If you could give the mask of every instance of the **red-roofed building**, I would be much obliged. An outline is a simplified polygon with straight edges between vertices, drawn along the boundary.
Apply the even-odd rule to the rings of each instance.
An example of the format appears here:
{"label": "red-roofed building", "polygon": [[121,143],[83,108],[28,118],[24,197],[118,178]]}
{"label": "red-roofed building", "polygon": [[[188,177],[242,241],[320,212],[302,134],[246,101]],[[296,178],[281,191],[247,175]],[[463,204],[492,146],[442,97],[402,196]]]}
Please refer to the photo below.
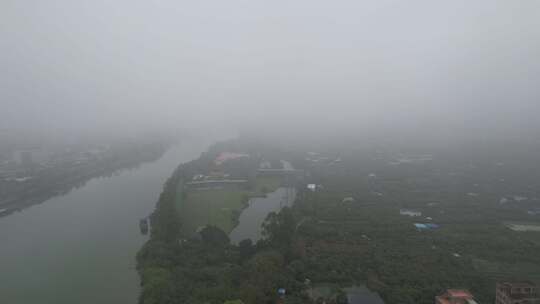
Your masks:
{"label": "red-roofed building", "polygon": [[244,154],[231,152],[223,152],[219,154],[214,161],[215,164],[219,166],[226,162],[230,160],[232,160],[245,157],[249,157],[249,155],[248,154]]}
{"label": "red-roofed building", "polygon": [[456,289],[449,289],[441,295],[435,297],[435,304],[477,304],[473,296],[470,292],[466,290]]}

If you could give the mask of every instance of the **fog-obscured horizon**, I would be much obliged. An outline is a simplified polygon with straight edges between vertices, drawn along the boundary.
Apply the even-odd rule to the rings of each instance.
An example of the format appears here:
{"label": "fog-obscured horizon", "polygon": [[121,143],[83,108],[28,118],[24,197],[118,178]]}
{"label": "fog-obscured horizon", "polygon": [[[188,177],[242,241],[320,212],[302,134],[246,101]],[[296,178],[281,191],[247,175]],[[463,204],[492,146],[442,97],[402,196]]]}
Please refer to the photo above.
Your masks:
{"label": "fog-obscured horizon", "polygon": [[0,4],[0,139],[86,137],[168,133],[184,130],[217,130],[225,128],[242,132],[328,138],[350,138],[359,137],[402,140],[410,138],[416,141],[505,140],[528,143],[538,141],[540,132],[540,2],[491,0],[473,1],[265,1],[70,1],[66,0],[36,1],[3,0]]}

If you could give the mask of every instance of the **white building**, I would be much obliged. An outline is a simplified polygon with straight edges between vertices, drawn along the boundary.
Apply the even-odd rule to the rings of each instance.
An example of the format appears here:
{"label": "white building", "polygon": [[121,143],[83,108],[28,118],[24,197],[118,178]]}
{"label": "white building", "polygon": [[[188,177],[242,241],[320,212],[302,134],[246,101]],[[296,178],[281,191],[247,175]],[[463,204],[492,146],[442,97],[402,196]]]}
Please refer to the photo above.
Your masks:
{"label": "white building", "polygon": [[405,209],[401,209],[400,211],[400,215],[406,215],[412,217],[418,217],[422,215],[422,212],[414,210]]}

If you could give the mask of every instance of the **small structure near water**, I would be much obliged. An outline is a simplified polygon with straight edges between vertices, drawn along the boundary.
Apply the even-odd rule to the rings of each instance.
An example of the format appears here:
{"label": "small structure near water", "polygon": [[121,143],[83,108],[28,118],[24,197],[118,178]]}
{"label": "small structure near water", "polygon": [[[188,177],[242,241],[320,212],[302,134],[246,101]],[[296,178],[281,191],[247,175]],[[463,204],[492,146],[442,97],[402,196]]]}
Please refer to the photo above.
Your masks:
{"label": "small structure near water", "polygon": [[432,223],[414,223],[414,227],[415,226],[417,230],[421,231],[426,230],[431,230],[439,228],[439,225]]}
{"label": "small structure near water", "polygon": [[342,203],[355,202],[355,199],[352,197],[345,197],[344,199],[343,197]]}
{"label": "small structure near water", "polygon": [[141,233],[145,235],[148,233],[149,229],[148,218],[142,218],[144,219],[140,219],[139,225]]}
{"label": "small structure near water", "polygon": [[418,217],[422,215],[422,212],[416,210],[406,209],[400,209],[399,213],[401,214],[399,215],[404,215],[412,217]]}

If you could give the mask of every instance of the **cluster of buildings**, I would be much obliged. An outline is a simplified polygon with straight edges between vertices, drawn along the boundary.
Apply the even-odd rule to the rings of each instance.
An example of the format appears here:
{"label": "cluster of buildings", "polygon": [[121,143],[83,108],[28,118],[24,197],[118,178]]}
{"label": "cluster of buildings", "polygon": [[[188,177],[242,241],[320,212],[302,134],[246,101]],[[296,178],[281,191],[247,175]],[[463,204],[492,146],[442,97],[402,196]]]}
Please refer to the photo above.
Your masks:
{"label": "cluster of buildings", "polygon": [[314,164],[325,164],[329,165],[341,163],[341,161],[342,161],[340,157],[333,157],[327,156],[317,152],[307,152],[308,156],[304,158],[306,161],[311,163]]}
{"label": "cluster of buildings", "polygon": [[[495,304],[540,304],[540,295],[538,291],[538,286],[531,282],[502,282],[496,284],[495,297]],[[450,289],[444,293],[435,297],[435,304],[477,304],[472,294],[468,290]]]}
{"label": "cluster of buildings", "polygon": [[496,288],[496,300],[495,304],[540,304],[540,295],[538,292],[538,287],[530,282],[512,283],[504,282],[502,283],[497,283]]}
{"label": "cluster of buildings", "polygon": [[283,176],[281,177],[295,176],[297,177],[303,175],[303,171],[294,169],[294,168],[290,162],[282,160],[280,160],[281,166],[278,168],[273,168],[270,162],[264,161],[259,165],[259,169],[257,171],[257,176]]}
{"label": "cluster of buildings", "polygon": [[269,161],[263,160],[258,167],[254,167],[250,164],[245,165],[240,168],[241,173],[232,174],[226,173],[232,168],[227,168],[226,163],[233,160],[238,160],[245,159],[248,163],[252,156],[244,153],[228,152],[220,152],[213,161],[213,165],[208,174],[197,174],[192,177],[192,180],[186,183],[189,188],[198,190],[219,189],[225,188],[229,189],[239,188],[247,186],[250,181],[249,179],[254,176],[270,176],[291,177],[300,176],[303,172],[299,170],[295,170],[291,164],[287,161],[281,160],[279,168],[272,167],[272,165]]}
{"label": "cluster of buildings", "polygon": [[248,155],[225,152],[222,152],[214,161],[215,166],[208,174],[197,174],[193,176],[191,181],[187,182],[186,184],[190,189],[203,190],[215,189],[230,188],[234,188],[234,189],[243,187],[248,184],[248,180],[244,178],[235,178],[221,169],[221,166],[227,161],[240,158],[248,157]]}
{"label": "cluster of buildings", "polygon": [[233,177],[228,173],[224,171],[223,166],[228,161],[240,159],[249,158],[250,154],[231,152],[222,152],[217,155],[213,162],[214,166],[210,168],[210,172],[206,174],[198,174],[194,175],[191,181],[186,183],[186,186],[192,189],[202,190],[228,188],[238,188],[243,187],[248,183],[248,179]]}
{"label": "cluster of buildings", "polygon": [[36,175],[37,171],[54,168],[69,168],[86,165],[98,160],[112,157],[113,155],[108,145],[99,145],[99,146],[87,148],[86,147],[73,149],[71,148],[60,149],[36,148],[13,151],[8,157],[4,157],[0,163],[0,180],[4,180],[10,182],[24,182],[30,179],[30,175]]}

